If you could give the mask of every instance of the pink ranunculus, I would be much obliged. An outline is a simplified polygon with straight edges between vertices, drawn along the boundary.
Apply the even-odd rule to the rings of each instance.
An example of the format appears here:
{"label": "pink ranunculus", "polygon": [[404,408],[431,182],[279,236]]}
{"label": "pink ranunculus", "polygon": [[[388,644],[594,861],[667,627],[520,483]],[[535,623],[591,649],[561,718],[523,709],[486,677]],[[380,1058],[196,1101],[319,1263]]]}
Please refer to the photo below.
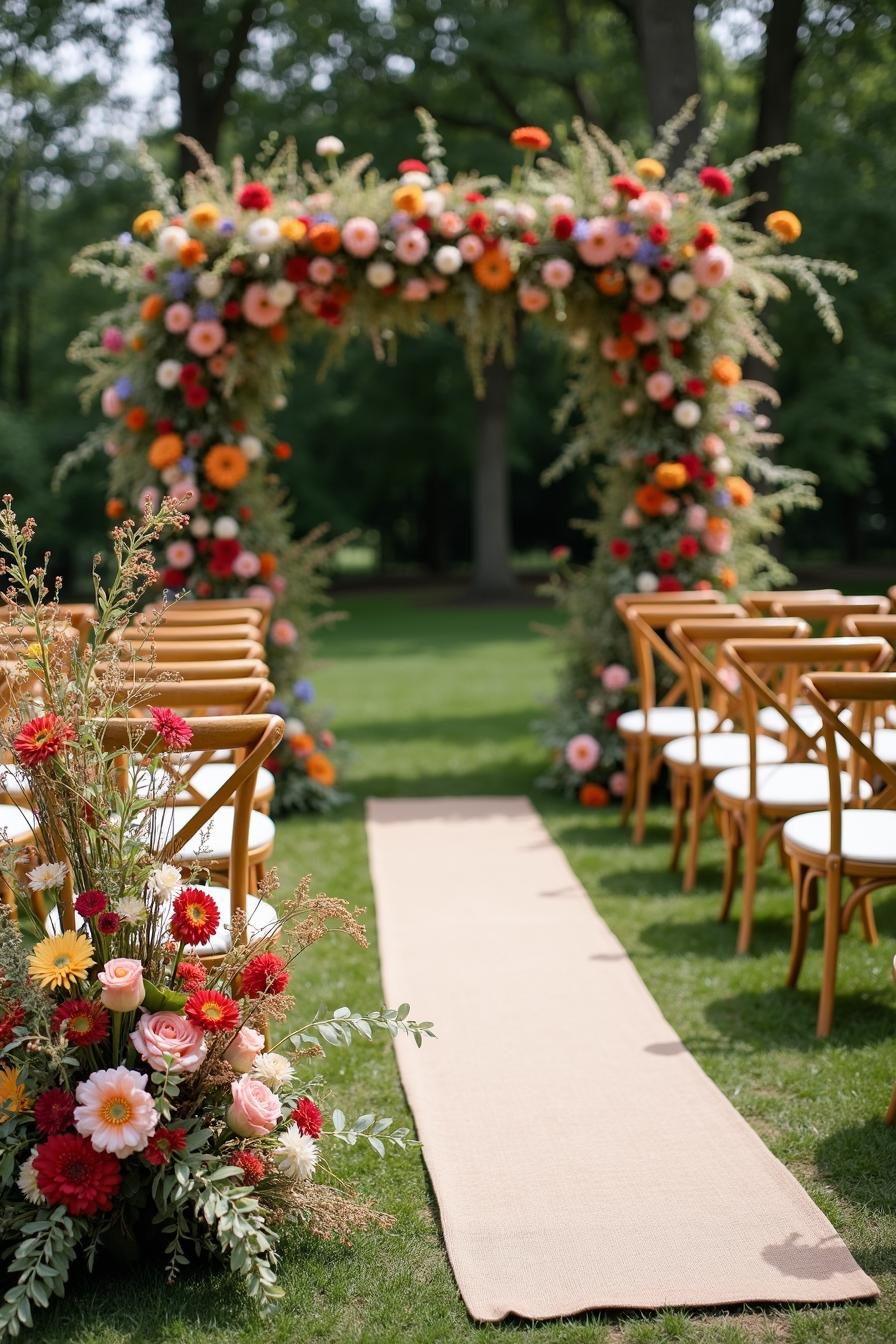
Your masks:
{"label": "pink ranunculus", "polygon": [[247,1074],[243,1074],[231,1084],[232,1102],[226,1113],[227,1124],[236,1133],[243,1138],[260,1137],[269,1133],[275,1128],[281,1117],[281,1105],[276,1095],[261,1081]]}
{"label": "pink ranunculus", "polygon": [[249,1026],[243,1026],[230,1043],[224,1053],[224,1059],[237,1074],[245,1074],[251,1072],[256,1056],[265,1049],[265,1039],[263,1034]]}
{"label": "pink ranunculus", "polygon": [[722,246],[715,244],[705,250],[697,253],[691,262],[692,273],[699,284],[707,288],[718,287],[730,277],[733,267],[733,259],[731,253]]}
{"label": "pink ranunculus", "polygon": [[234,559],[232,568],[234,575],[240,579],[247,580],[256,577],[260,571],[261,563],[257,554],[249,550],[244,550]]}
{"label": "pink ranunculus", "polygon": [[643,521],[641,514],[635,506],[629,505],[623,511],[621,518],[622,524],[627,528],[633,529],[641,526]]}
{"label": "pink ranunculus", "polygon": [[408,302],[423,302],[429,299],[430,290],[427,281],[421,277],[412,277],[405,284],[401,293],[401,298]]}
{"label": "pink ranunculus", "polygon": [[201,357],[208,358],[221,349],[226,339],[226,334],[223,324],[213,319],[197,321],[193,324],[188,333],[186,343],[191,352]]}
{"label": "pink ranunculus", "polygon": [[455,239],[464,231],[464,221],[456,211],[444,211],[437,217],[436,224],[439,234],[444,238]]}
{"label": "pink ranunculus", "polygon": [[527,313],[534,314],[544,311],[550,303],[550,298],[546,291],[539,286],[528,284],[521,284],[518,291],[518,300],[520,308]]}
{"label": "pink ranunculus", "polygon": [[660,510],[661,515],[667,517],[673,517],[679,512],[680,506],[679,502],[674,496],[669,496],[662,502]]}
{"label": "pink ranunculus", "polygon": [[135,1030],[130,1033],[130,1039],[139,1056],[153,1070],[163,1072],[168,1068],[164,1056],[171,1056],[170,1068],[173,1073],[182,1074],[192,1073],[199,1068],[205,1057],[207,1050],[203,1030],[174,1011],[161,1011],[150,1014],[143,1012]]}
{"label": "pink ranunculus", "polygon": [[439,294],[445,292],[448,287],[448,280],[442,275],[428,276],[426,280],[430,294]]}
{"label": "pink ranunculus", "polygon": [[659,301],[663,294],[663,287],[661,281],[655,275],[648,275],[639,281],[635,286],[633,292],[634,297],[638,303],[650,305]]}
{"label": "pink ranunculus", "polygon": [[617,357],[617,343],[615,337],[609,335],[602,338],[599,346],[599,350],[602,357],[608,361],[615,361]]}
{"label": "pink ranunculus", "polygon": [[198,502],[198,493],[195,480],[189,477],[184,477],[173,485],[168,492],[177,502],[178,508],[185,512],[189,512],[195,508]]}
{"label": "pink ranunculus", "polygon": [[655,222],[666,223],[672,215],[672,203],[667,193],[660,191],[649,190],[642,193],[630,206],[636,214],[650,219]]}
{"label": "pink ranunculus", "polygon": [[261,602],[270,605],[273,599],[273,595],[271,589],[265,585],[252,585],[247,589],[246,596],[250,602]]}
{"label": "pink ranunculus", "polygon": [[137,960],[126,958],[116,958],[107,961],[97,977],[102,987],[101,1000],[104,1006],[116,1012],[128,1012],[138,1007],[143,1001],[145,994],[142,963]]}
{"label": "pink ranunculus", "polygon": [[287,585],[287,579],[281,574],[275,574],[270,581],[271,588],[275,595],[280,596],[286,591]]}
{"label": "pink ranunculus", "polygon": [[596,217],[588,221],[588,236],[577,243],[578,255],[586,265],[594,266],[607,264],[616,257],[620,241],[616,222],[610,218]]}
{"label": "pink ranunculus", "polygon": [[429,240],[427,234],[420,228],[413,226],[401,233],[395,243],[394,255],[399,262],[409,265],[416,265],[424,259],[429,251]]}
{"label": "pink ranunculus", "polygon": [[164,324],[167,331],[173,334],[181,334],[187,331],[191,326],[193,319],[192,309],[184,302],[178,301],[168,306],[164,315]]}
{"label": "pink ranunculus", "polygon": [[458,239],[457,246],[466,264],[473,264],[483,255],[485,247],[481,238],[474,234],[466,234]]}
{"label": "pink ranunculus", "polygon": [[657,325],[653,318],[649,316],[645,316],[639,328],[634,334],[634,338],[637,343],[643,345],[649,345],[656,341],[658,333]]}
{"label": "pink ranunculus", "polygon": [[608,783],[608,787],[609,791],[613,797],[623,797],[626,793],[628,781],[625,771],[616,771],[609,776]]}
{"label": "pink ranunculus", "polygon": [[701,441],[701,447],[704,453],[713,460],[723,456],[726,450],[724,440],[717,433],[707,433]]}
{"label": "pink ranunculus", "polygon": [[645,390],[648,396],[652,401],[659,402],[663,401],[673,393],[675,384],[671,375],[667,371],[659,370],[648,376],[645,383]]}
{"label": "pink ranunculus", "polygon": [[317,256],[310,263],[308,273],[310,279],[315,285],[326,286],[332,282],[335,276],[335,265],[329,258],[322,256]]}
{"label": "pink ranunculus", "polygon": [[619,663],[611,663],[604,668],[601,674],[601,681],[603,688],[609,692],[619,692],[627,688],[631,680],[630,672],[625,666]]}
{"label": "pink ranunculus", "polygon": [[541,277],[545,285],[549,288],[558,290],[565,289],[571,283],[574,276],[574,269],[571,263],[563,257],[552,257],[545,261],[541,268]]}
{"label": "pink ranunculus", "polygon": [[704,322],[711,312],[711,305],[709,301],[705,296],[697,295],[688,302],[687,309],[688,314],[693,322]]}
{"label": "pink ranunculus", "polygon": [[704,529],[707,521],[707,511],[704,506],[697,504],[693,504],[686,509],[685,521],[687,529],[692,532],[699,532]]}
{"label": "pink ranunculus", "polygon": [[161,491],[155,486],[147,486],[138,494],[138,506],[143,513],[147,508],[152,512],[157,512],[161,501]]}
{"label": "pink ranunculus", "polygon": [[289,647],[295,643],[298,632],[293,622],[286,618],[281,617],[274,621],[271,627],[271,636],[273,643],[279,647]]}
{"label": "pink ranunculus", "polygon": [[209,373],[216,378],[223,378],[227,371],[229,364],[228,358],[221,352],[212,356],[208,361],[207,365]]}
{"label": "pink ranunculus", "polygon": [[274,325],[282,319],[284,310],[270,300],[267,287],[259,282],[255,282],[246,287],[242,301],[242,311],[245,318],[251,325],[261,328],[266,328]]}
{"label": "pink ranunculus", "polygon": [[113,386],[108,386],[103,391],[101,397],[101,407],[103,414],[110,418],[114,418],[121,414],[123,407],[121,399]]}
{"label": "pink ranunculus", "polygon": [[116,326],[110,326],[103,331],[101,341],[103,348],[108,351],[115,353],[120,352],[124,346],[124,335],[120,328]]}
{"label": "pink ranunculus", "polygon": [[335,742],[335,737],[332,731],[325,728],[320,731],[319,736],[320,745],[326,749],[331,749]]}
{"label": "pink ranunculus", "polygon": [[378,227],[372,219],[362,216],[356,216],[347,220],[343,226],[341,235],[343,247],[348,254],[356,258],[363,259],[370,257],[379,245],[380,237]]}
{"label": "pink ranunculus", "polygon": [[691,328],[691,324],[686,317],[679,315],[673,315],[667,319],[664,325],[666,334],[672,339],[680,341],[685,339],[690,334]]}
{"label": "pink ranunculus", "polygon": [[598,763],[601,753],[600,745],[592,735],[585,733],[574,735],[567,743],[564,752],[565,760],[571,769],[580,774],[585,774],[593,768]]}
{"label": "pink ranunculus", "polygon": [[171,567],[179,569],[187,569],[192,564],[195,554],[194,548],[188,540],[177,540],[170,543],[166,549],[166,560]]}

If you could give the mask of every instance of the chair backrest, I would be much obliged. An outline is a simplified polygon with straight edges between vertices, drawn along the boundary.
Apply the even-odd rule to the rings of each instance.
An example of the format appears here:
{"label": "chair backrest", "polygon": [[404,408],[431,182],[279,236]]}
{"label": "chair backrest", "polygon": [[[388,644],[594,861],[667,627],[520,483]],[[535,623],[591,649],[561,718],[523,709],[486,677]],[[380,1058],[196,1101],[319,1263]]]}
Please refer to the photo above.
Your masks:
{"label": "chair backrest", "polygon": [[[745,730],[750,734],[750,792],[755,797],[757,760],[756,742],[759,732],[758,714],[761,707],[771,707],[779,712],[786,724],[785,742],[787,749],[787,760],[822,760],[825,755],[824,733],[821,726],[814,732],[794,716],[793,708],[799,676],[811,669],[848,667],[864,671],[879,671],[889,666],[894,654],[886,641],[878,637],[855,639],[840,637],[813,639],[760,639],[740,642],[736,636],[723,645],[723,656],[740,677]],[[782,667],[786,673],[782,684],[778,684]],[[773,669],[774,676],[768,676],[767,668]]]}
{"label": "chair backrest", "polygon": [[880,595],[863,596],[842,596],[821,597],[791,596],[783,595],[772,605],[772,614],[778,616],[796,616],[808,621],[821,637],[835,637],[844,618],[851,615],[884,614],[889,611],[889,599]]}
{"label": "chair backrest", "polygon": [[855,637],[870,636],[880,636],[888,640],[896,650],[896,614],[880,615],[858,615],[852,614],[844,618],[842,625],[844,635]]}
{"label": "chair backrest", "polygon": [[225,628],[233,625],[243,626],[250,625],[259,629],[263,620],[261,612],[251,607],[234,607],[222,610],[218,608],[208,609],[203,603],[184,601],[161,607],[147,609],[147,614],[158,619],[159,626],[184,626]]}
{"label": "chair backrest", "polygon": [[168,651],[162,650],[159,657],[149,661],[121,661],[121,667],[127,679],[140,680],[157,677],[160,672],[176,673],[181,679],[188,681],[198,681],[214,679],[232,680],[246,678],[266,678],[269,670],[261,659],[231,659],[190,662],[169,662],[164,655]]}
{"label": "chair backrest", "polygon": [[836,599],[842,595],[839,589],[831,588],[820,588],[803,590],[775,590],[753,591],[743,594],[739,600],[751,616],[757,617],[771,614],[773,606],[780,600],[801,599]]}
{"label": "chair backrest", "polygon": [[198,626],[186,624],[171,624],[163,623],[149,627],[142,624],[130,626],[121,632],[122,639],[131,643],[144,643],[151,631],[151,638],[156,644],[197,641],[198,640],[216,642],[242,640],[260,642],[260,631],[257,625],[238,624],[228,625],[211,624]]}
{"label": "chair backrest", "polygon": [[[635,671],[638,683],[640,709],[645,713],[656,706],[656,663],[663,665],[673,674],[673,683],[660,702],[664,706],[676,704],[685,692],[684,665],[678,653],[664,637],[665,632],[677,621],[693,616],[695,609],[692,604],[663,603],[654,605],[631,604],[624,609],[624,618],[629,634]],[[746,617],[743,608],[735,604],[719,604],[713,608],[713,616],[721,621],[734,622]]]}
{"label": "chair backrest", "polygon": [[[187,598],[165,605],[165,620],[184,621],[188,624],[207,619],[219,619],[222,624],[233,623],[234,619],[241,623],[246,623],[246,613],[250,613],[257,621],[263,637],[266,637],[271,618],[273,599],[249,598],[245,596],[237,598],[200,599]],[[152,604],[145,609],[151,613],[159,609],[160,604]]]}
{"label": "chair backrest", "polygon": [[123,662],[129,656],[136,662],[145,662],[150,654],[153,658],[156,666],[174,664],[234,660],[255,660],[264,661],[264,649],[257,639],[238,638],[223,640],[208,640],[193,633],[190,638],[165,640],[163,648],[161,642],[156,644],[150,632],[146,630],[141,640],[124,640],[118,645]]}
{"label": "chair backrest", "polygon": [[[690,705],[694,712],[694,735],[700,737],[700,711],[704,706],[704,690],[708,690],[710,706],[718,712],[720,721],[728,719],[743,722],[743,715],[739,682],[721,656],[722,645],[731,638],[732,629],[730,620],[721,620],[708,613],[677,620],[668,629],[669,641],[680,657],[684,668],[686,693]],[[807,623],[795,618],[745,617],[737,621],[737,641],[756,639],[805,637],[810,633]]]}
{"label": "chair backrest", "polygon": [[618,594],[614,599],[614,608],[619,616],[624,619],[626,611],[632,607],[645,605],[652,606],[668,604],[686,606],[692,604],[703,605],[714,604],[712,605],[724,604],[726,600],[724,594],[716,590],[704,590],[679,592],[629,593]]}

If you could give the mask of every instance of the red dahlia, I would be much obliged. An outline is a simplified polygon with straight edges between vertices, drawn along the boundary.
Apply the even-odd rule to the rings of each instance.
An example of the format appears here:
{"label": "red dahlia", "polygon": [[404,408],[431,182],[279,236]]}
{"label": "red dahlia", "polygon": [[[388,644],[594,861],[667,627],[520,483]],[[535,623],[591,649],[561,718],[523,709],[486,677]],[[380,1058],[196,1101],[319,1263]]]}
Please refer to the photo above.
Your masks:
{"label": "red dahlia", "polygon": [[648,230],[648,237],[651,242],[659,246],[665,245],[668,241],[670,236],[670,232],[667,226],[661,223],[654,223]]}
{"label": "red dahlia", "polygon": [[552,221],[552,230],[554,238],[560,241],[565,241],[571,237],[575,224],[575,220],[573,216],[561,213],[555,216]]}
{"label": "red dahlia", "polygon": [[489,225],[489,219],[486,213],[482,211],[472,211],[467,219],[467,228],[472,232],[481,235],[487,232]]}
{"label": "red dahlia", "polygon": [[269,209],[273,203],[273,197],[271,192],[265,184],[256,182],[250,182],[243,187],[237,199],[241,209],[262,211]]}
{"label": "red dahlia", "polygon": [[166,1165],[174,1153],[184,1150],[186,1144],[187,1131],[183,1128],[179,1127],[170,1129],[159,1127],[150,1138],[143,1155],[150,1164],[156,1166]]}
{"label": "red dahlia", "polygon": [[212,541],[211,548],[211,557],[208,567],[209,573],[215,578],[227,578],[231,576],[234,562],[242,549],[240,542],[234,538],[217,538]]}
{"label": "red dahlia", "polygon": [[121,923],[121,919],[119,915],[112,911],[106,911],[97,916],[96,923],[97,930],[104,935],[111,935],[115,933],[119,930]]}
{"label": "red dahlia", "polygon": [[181,942],[193,945],[206,945],[217,930],[220,920],[220,914],[216,901],[206,892],[194,886],[183,889],[174,901],[171,922],[171,932],[174,938]]}
{"label": "red dahlia", "polygon": [[694,237],[694,246],[696,250],[701,251],[706,250],[716,242],[718,235],[717,231],[714,225],[707,223],[702,223],[698,227]]}
{"label": "red dahlia", "polygon": [[315,1139],[319,1137],[321,1132],[323,1119],[321,1109],[309,1098],[305,1097],[301,1099],[292,1113],[292,1117],[301,1132]]}
{"label": "red dahlia", "polygon": [[707,190],[721,196],[726,197],[731,195],[733,190],[732,180],[728,173],[718,167],[706,166],[698,174],[701,185]]}
{"label": "red dahlia", "polygon": [[60,1134],[51,1136],[37,1148],[34,1164],[38,1187],[50,1205],[62,1205],[75,1217],[111,1211],[113,1197],[118,1191],[121,1181],[121,1164],[113,1154],[95,1150],[87,1137],[77,1134]]}
{"label": "red dahlia", "polygon": [[237,1150],[229,1155],[228,1163],[240,1168],[243,1172],[243,1183],[247,1185],[256,1185],[264,1178],[266,1170],[262,1158],[248,1150]]}
{"label": "red dahlia", "polygon": [[611,185],[621,194],[631,199],[635,199],[642,195],[645,189],[642,183],[626,175],[617,175],[610,178]]}
{"label": "red dahlia", "polygon": [[153,725],[167,747],[172,750],[182,750],[189,746],[192,740],[192,730],[187,722],[181,717],[168,708],[158,707],[151,707],[150,714]]}
{"label": "red dahlia", "polygon": [[199,382],[188,385],[184,392],[184,398],[186,405],[192,408],[199,409],[206,405],[210,398],[210,392],[208,388]]}
{"label": "red dahlia", "polygon": [[242,974],[242,992],[246,997],[254,998],[267,994],[279,994],[285,989],[288,982],[288,974],[283,960],[275,954],[267,952],[250,959]]}
{"label": "red dahlia", "polygon": [[91,889],[79,894],[75,900],[75,910],[84,918],[92,918],[106,910],[107,902],[106,895],[102,891]]}
{"label": "red dahlia", "polygon": [[680,538],[678,542],[678,550],[680,555],[686,559],[693,559],[699,554],[700,546],[699,542],[694,536],[686,535]]}
{"label": "red dahlia", "polygon": [[675,555],[672,551],[664,549],[659,552],[656,557],[656,564],[659,569],[666,570],[670,570],[674,568],[676,563],[676,559]]}
{"label": "red dahlia", "polygon": [[669,575],[665,575],[659,579],[658,591],[665,592],[677,592],[682,591],[684,586],[680,580],[673,576]]}
{"label": "red dahlia", "polygon": [[25,1012],[21,1003],[14,1003],[0,1018],[0,1050],[12,1041],[14,1030],[25,1021]]}
{"label": "red dahlia", "polygon": [[77,1048],[99,1043],[106,1038],[109,1028],[109,1013],[99,1002],[81,999],[72,999],[60,1003],[54,1010],[51,1022],[52,1030],[60,1034],[64,1028],[69,1043]]}
{"label": "red dahlia", "polygon": [[28,767],[34,767],[59,753],[67,743],[73,741],[76,735],[74,729],[60,716],[53,712],[33,719],[24,725],[15,738],[14,749],[20,760]]}
{"label": "red dahlia", "polygon": [[186,362],[181,368],[179,375],[179,381],[182,386],[186,386],[197,381],[200,378],[202,370],[200,364],[193,362]]}
{"label": "red dahlia", "polygon": [[240,1019],[240,1011],[236,1002],[228,996],[214,990],[200,989],[193,993],[184,1006],[184,1015],[196,1025],[208,1032],[233,1031],[237,1029]]}
{"label": "red dahlia", "polygon": [[186,959],[180,961],[176,969],[176,977],[187,992],[192,992],[203,987],[206,979],[206,970],[200,963]]}
{"label": "red dahlia", "polygon": [[35,1101],[33,1109],[35,1126],[42,1135],[60,1134],[73,1127],[75,1104],[73,1095],[61,1088],[53,1088],[40,1095]]}

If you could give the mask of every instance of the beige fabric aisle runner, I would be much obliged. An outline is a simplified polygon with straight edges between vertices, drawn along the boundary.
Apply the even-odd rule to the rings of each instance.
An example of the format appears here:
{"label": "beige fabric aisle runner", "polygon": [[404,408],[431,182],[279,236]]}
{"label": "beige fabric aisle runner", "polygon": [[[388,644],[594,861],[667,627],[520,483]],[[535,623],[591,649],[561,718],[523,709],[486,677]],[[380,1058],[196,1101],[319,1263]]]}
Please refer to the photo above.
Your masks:
{"label": "beige fabric aisle runner", "polygon": [[877,1290],[819,1209],[708,1078],[667,1024],[624,950],[597,914],[564,856],[525,797],[370,801],[367,823],[386,1003],[410,1002],[413,1016],[434,1020],[437,1037],[418,1050],[411,1041],[398,1041],[399,1065],[437,1198],[447,1250],[465,1303],[476,1320],[497,1321],[509,1314],[541,1319],[601,1308],[649,1308],[761,1302],[825,1302],[876,1295]]}

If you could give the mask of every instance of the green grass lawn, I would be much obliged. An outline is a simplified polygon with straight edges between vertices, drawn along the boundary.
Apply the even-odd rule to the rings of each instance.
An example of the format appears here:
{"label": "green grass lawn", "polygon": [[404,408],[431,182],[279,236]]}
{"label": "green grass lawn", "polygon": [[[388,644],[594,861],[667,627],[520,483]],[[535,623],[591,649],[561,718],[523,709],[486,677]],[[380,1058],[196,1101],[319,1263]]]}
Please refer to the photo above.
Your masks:
{"label": "green grass lawn", "polygon": [[[279,1317],[261,1323],[225,1275],[196,1272],[171,1289],[148,1273],[107,1269],[74,1282],[65,1303],[40,1322],[35,1336],[44,1344],[280,1344],[295,1340],[321,1344],[466,1344],[478,1338],[531,1333],[547,1344],[683,1341],[883,1344],[896,1338],[896,1135],[881,1123],[896,1071],[896,994],[888,972],[896,947],[896,895],[885,893],[877,902],[882,944],[869,950],[854,933],[844,943],[835,1036],[823,1045],[814,1038],[820,943],[816,927],[799,992],[783,990],[789,933],[790,889],[780,874],[770,869],[761,889],[753,956],[734,957],[734,928],[716,923],[721,857],[719,842],[706,844],[702,884],[686,898],[667,869],[668,813],[656,810],[645,846],[632,849],[614,813],[589,813],[549,796],[534,799],[602,914],[625,945],[667,1017],[703,1066],[821,1206],[883,1292],[879,1304],[844,1308],[605,1316],[542,1325],[474,1326],[460,1301],[441,1242],[437,1215],[420,1153],[378,1161],[371,1153],[346,1152],[339,1170],[398,1219],[393,1232],[363,1234],[350,1249],[296,1239],[285,1250],[281,1276],[288,1295]],[[551,693],[552,649],[529,630],[545,614],[529,607],[466,608],[437,595],[366,596],[348,603],[353,618],[326,636],[317,684],[322,699],[336,709],[335,728],[353,743],[352,804],[333,817],[279,823],[277,857],[285,887],[310,870],[318,887],[366,907],[372,946],[368,953],[334,937],[303,957],[294,986],[307,1019],[318,1005],[376,1007],[381,1001],[363,823],[363,796],[529,792],[542,760],[529,729],[538,700]],[[324,1067],[342,1109],[408,1117],[389,1042],[331,1053]]]}

